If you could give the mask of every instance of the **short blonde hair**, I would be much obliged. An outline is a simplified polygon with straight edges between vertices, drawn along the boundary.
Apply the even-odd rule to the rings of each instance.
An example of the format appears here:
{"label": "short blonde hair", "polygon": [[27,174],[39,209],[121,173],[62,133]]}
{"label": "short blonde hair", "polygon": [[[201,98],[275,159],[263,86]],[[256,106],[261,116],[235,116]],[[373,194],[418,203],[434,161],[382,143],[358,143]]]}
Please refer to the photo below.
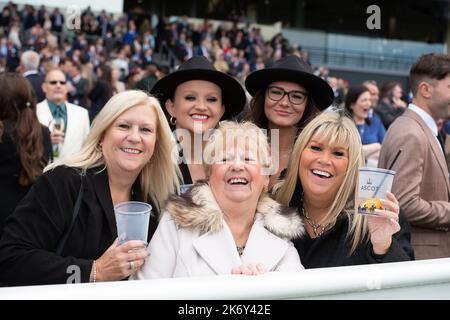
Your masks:
{"label": "short blonde hair", "polygon": [[353,252],[361,241],[368,240],[368,233],[366,219],[361,215],[354,215],[354,199],[358,183],[359,167],[364,166],[364,161],[360,136],[353,121],[343,109],[339,108],[335,108],[324,111],[315,118],[305,127],[296,140],[284,180],[275,185],[273,191],[276,200],[283,204],[287,205],[291,202],[299,177],[299,164],[302,153],[313,136],[318,136],[322,142],[325,141],[331,144],[339,144],[348,146],[348,165],[343,182],[337,193],[330,209],[325,219],[322,224],[334,226],[339,215],[343,213],[348,215],[350,226],[347,236],[352,237],[352,243],[351,252]]}
{"label": "short blonde hair", "polygon": [[270,149],[267,137],[261,129],[251,122],[244,122],[240,123],[233,121],[222,121],[209,137],[204,149],[204,159],[203,163],[207,179],[209,179],[211,174],[211,168],[217,154],[217,151],[223,151],[225,146],[241,146],[255,150],[258,157],[258,162],[265,168],[270,168],[272,164]]}
{"label": "short blonde hair", "polygon": [[141,172],[140,177],[141,188],[145,201],[152,200],[159,210],[169,194],[178,192],[181,176],[179,169],[175,161],[173,161],[172,153],[176,151],[175,142],[164,114],[157,99],[143,91],[137,90],[129,90],[114,95],[106,104],[95,118],[91,126],[91,128],[82,148],[77,154],[65,159],[59,160],[48,166],[45,170],[49,170],[61,165],[80,168],[84,171],[90,168],[101,166],[106,167],[105,159],[99,145],[106,131],[122,113],[138,105],[146,105],[152,108],[155,112],[157,119],[156,141],[154,151],[150,160],[144,167]]}

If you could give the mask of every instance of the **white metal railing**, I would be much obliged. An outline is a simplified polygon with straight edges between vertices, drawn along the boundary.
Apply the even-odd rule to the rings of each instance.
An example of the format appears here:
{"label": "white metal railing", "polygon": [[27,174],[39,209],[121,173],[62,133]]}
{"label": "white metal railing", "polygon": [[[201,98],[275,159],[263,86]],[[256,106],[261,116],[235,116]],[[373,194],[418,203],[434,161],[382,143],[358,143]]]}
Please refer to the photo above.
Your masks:
{"label": "white metal railing", "polygon": [[172,299],[189,300],[200,299],[204,300],[213,299],[342,299],[450,299],[450,258],[440,259],[358,266],[316,269],[305,270],[296,274],[270,273],[259,276],[231,276],[233,275],[185,278],[97,283],[0,288],[0,300],[15,299],[84,299]]}

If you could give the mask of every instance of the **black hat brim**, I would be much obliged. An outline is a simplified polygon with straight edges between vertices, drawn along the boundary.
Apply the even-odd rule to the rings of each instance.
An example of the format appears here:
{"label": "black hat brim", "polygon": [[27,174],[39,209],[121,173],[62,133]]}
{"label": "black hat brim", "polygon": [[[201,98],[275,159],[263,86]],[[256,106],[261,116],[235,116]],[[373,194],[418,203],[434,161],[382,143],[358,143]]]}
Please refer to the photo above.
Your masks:
{"label": "black hat brim", "polygon": [[330,106],[334,99],[334,92],[328,83],[319,77],[307,72],[297,71],[298,70],[268,68],[256,71],[248,75],[245,84],[247,90],[252,96],[260,89],[264,89],[270,84],[277,81],[286,81],[300,84],[307,90],[309,95],[313,100],[315,105],[318,109],[323,110]]}
{"label": "black hat brim", "polygon": [[219,71],[208,70],[204,69],[190,69],[188,70],[176,71],[159,80],[153,87],[150,92],[153,95],[160,100],[159,101],[165,110],[165,103],[167,99],[173,99],[173,97],[176,87],[182,83],[193,80],[202,80],[212,82],[221,88],[222,94],[222,102],[225,107],[225,110],[221,120],[229,120],[238,115],[243,109],[246,103],[246,97],[244,89],[239,82],[226,74]]}

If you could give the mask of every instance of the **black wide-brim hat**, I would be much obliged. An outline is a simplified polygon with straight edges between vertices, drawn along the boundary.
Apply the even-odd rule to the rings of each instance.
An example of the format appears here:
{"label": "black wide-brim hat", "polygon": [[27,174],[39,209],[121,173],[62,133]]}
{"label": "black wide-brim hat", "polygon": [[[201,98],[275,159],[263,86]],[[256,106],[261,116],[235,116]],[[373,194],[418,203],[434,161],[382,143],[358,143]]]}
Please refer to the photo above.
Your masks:
{"label": "black wide-brim hat", "polygon": [[221,120],[226,120],[238,115],[243,109],[246,103],[246,97],[245,92],[241,84],[236,80],[230,76],[222,72],[216,70],[211,62],[205,56],[196,56],[182,63],[176,71],[159,80],[153,87],[150,92],[153,95],[158,99],[165,110],[165,103],[167,99],[172,99],[177,86],[187,81],[196,80],[202,80],[212,82],[221,88],[222,94],[222,100],[225,110]]}
{"label": "black wide-brim hat", "polygon": [[311,97],[315,105],[318,109],[323,110],[330,106],[334,99],[334,92],[328,83],[321,78],[313,74],[312,68],[306,63],[298,57],[294,55],[289,55],[275,62],[272,67],[252,72],[246,79],[245,86],[248,92],[253,96],[259,89],[264,89],[270,84],[277,81],[284,81],[297,83],[303,86],[308,92],[309,97]]}

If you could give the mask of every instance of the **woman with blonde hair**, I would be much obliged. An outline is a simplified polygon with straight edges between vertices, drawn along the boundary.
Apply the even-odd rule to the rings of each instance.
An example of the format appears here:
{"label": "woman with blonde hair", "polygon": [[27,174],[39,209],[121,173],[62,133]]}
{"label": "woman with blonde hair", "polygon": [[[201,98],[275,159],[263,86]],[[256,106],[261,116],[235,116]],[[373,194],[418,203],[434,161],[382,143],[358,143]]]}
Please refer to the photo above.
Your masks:
{"label": "woman with blonde hair", "polygon": [[37,180],[34,186],[9,219],[0,242],[0,282],[9,285],[23,285],[65,283],[70,281],[70,267],[77,266],[79,282],[92,282],[124,279],[141,267],[147,254],[144,241],[132,240],[119,245],[113,207],[118,203],[131,200],[148,202],[153,206],[148,242],[156,228],[158,212],[168,195],[178,191],[180,175],[176,162],[172,160],[172,153],[175,149],[172,136],[163,112],[157,100],[141,91],[132,90],[120,93],[112,97],[94,120],[89,134],[80,152],[68,158],[57,161],[46,168],[46,172]]}
{"label": "woman with blonde hair", "polygon": [[175,195],[170,198],[161,221],[148,249],[150,255],[143,268],[132,278],[141,279],[184,277],[225,274],[237,274],[256,275],[268,271],[298,271],[303,269],[297,253],[290,240],[300,236],[303,232],[303,224],[296,211],[280,204],[269,197],[267,190],[269,179],[267,170],[272,164],[267,139],[261,130],[253,124],[224,121],[212,135],[205,146],[204,161],[207,180],[197,182],[185,193],[180,196]]}
{"label": "woman with blonde hair", "polygon": [[398,201],[392,193],[388,193],[387,199],[381,199],[384,209],[377,212],[379,216],[365,216],[354,213],[354,200],[357,189],[359,168],[364,165],[360,137],[352,119],[344,111],[335,109],[324,112],[312,120],[303,130],[296,141],[284,180],[275,185],[273,192],[276,200],[283,204],[299,208],[305,222],[307,235],[301,239],[293,241],[306,268],[330,267],[371,263],[402,261],[415,259],[410,243],[409,226],[401,213],[399,218],[399,208]]}

